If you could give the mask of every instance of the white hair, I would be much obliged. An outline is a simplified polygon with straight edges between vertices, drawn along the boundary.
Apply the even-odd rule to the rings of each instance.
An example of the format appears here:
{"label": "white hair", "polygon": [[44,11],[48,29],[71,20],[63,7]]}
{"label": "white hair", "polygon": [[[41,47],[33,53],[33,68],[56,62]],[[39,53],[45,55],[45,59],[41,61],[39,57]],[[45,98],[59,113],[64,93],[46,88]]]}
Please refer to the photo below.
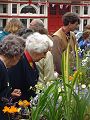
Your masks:
{"label": "white hair", "polygon": [[28,36],[26,42],[26,50],[28,50],[29,52],[33,51],[31,52],[41,53],[45,52],[53,46],[53,42],[52,41],[47,35],[38,33],[39,32],[37,32],[33,33],[33,34]]}

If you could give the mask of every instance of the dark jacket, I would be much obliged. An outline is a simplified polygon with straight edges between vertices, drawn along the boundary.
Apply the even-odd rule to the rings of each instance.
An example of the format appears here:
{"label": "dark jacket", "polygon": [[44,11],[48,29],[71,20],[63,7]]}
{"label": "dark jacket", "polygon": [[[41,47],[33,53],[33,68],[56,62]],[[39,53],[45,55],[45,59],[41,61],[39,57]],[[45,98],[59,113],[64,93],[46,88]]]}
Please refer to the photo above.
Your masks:
{"label": "dark jacket", "polygon": [[2,106],[1,101],[1,100],[4,96],[4,98],[9,98],[9,97],[11,93],[10,89],[11,89],[9,85],[9,79],[6,67],[5,66],[1,60],[0,61],[0,106]]}
{"label": "dark jacket", "polygon": [[[8,100],[11,94],[11,89],[9,85],[9,80],[7,70],[5,66],[1,60],[0,61],[0,120],[9,120],[8,116],[4,113],[3,112],[2,110],[6,104],[6,102],[4,101],[7,97]],[[4,98],[5,98],[5,99],[4,100]]]}
{"label": "dark jacket", "polygon": [[31,65],[30,67],[30,65],[25,55],[25,53],[21,58],[17,65],[16,65],[13,67],[9,69],[8,70],[9,77],[10,79],[10,83],[12,87],[12,89],[15,89],[16,88],[21,90],[22,94],[20,98],[18,99],[23,99],[30,100],[31,95],[33,97],[35,97],[36,94],[35,93],[34,89],[33,89],[36,84],[38,80],[39,75],[38,71],[34,62],[33,63],[34,67],[33,69]]}

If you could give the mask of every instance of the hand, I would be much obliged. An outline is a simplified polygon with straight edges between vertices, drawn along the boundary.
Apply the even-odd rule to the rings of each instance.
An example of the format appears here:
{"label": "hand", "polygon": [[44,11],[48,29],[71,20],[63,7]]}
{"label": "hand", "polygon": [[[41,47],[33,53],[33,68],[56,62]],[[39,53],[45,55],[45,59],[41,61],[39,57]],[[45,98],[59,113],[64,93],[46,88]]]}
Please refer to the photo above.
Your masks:
{"label": "hand", "polygon": [[14,97],[18,97],[21,96],[21,90],[19,89],[14,89],[14,91],[10,94]]}

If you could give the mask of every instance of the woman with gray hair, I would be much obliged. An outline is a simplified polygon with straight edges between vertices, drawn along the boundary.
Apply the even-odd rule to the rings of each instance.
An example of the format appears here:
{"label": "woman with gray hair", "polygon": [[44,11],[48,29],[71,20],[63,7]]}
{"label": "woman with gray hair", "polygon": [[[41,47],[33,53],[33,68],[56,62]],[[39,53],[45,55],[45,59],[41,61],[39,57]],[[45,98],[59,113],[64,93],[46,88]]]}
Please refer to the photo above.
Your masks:
{"label": "woman with gray hair", "polygon": [[47,52],[53,45],[53,43],[47,35],[42,35],[39,33],[33,33],[33,34],[28,36],[26,42],[26,48],[24,54],[17,65],[13,67],[8,70],[11,82],[13,82],[10,84],[14,87],[12,88],[19,88],[21,90],[22,94],[19,99],[25,99],[30,100],[31,95],[33,97],[37,96],[36,95],[36,90],[35,86],[37,83],[39,75],[39,73],[35,63],[36,62],[45,57]]}
{"label": "woman with gray hair", "polygon": [[8,120],[9,118],[3,113],[1,109],[3,109],[4,105],[3,98],[15,97],[19,97],[21,94],[21,93],[20,89],[12,89],[11,91],[11,87],[13,87],[9,85],[10,81],[9,82],[9,77],[7,72],[7,68],[9,68],[17,64],[17,63],[20,59],[20,58],[22,55],[24,51],[24,47],[26,47],[22,45],[24,44],[20,44],[19,40],[20,41],[24,42],[23,39],[18,37],[14,35],[12,35],[14,36],[10,35],[6,37],[5,40],[1,41],[0,44],[0,109],[1,107],[0,112],[0,120]]}
{"label": "woman with gray hair", "polygon": [[41,35],[41,34],[36,32],[36,33],[33,34],[27,37],[26,44],[26,49],[30,54],[34,62],[36,62],[45,57],[47,52],[49,51],[47,50],[50,50],[53,45],[53,43],[50,38],[46,35],[45,34]]}

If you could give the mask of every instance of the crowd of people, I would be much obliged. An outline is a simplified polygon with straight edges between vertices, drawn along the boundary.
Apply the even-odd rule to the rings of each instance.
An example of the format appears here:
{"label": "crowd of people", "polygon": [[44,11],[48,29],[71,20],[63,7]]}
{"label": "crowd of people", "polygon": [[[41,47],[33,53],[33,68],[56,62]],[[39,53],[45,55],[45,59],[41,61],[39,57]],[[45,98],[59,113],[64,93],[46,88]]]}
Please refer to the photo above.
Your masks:
{"label": "crowd of people", "polygon": [[[31,96],[34,97],[36,96],[36,89],[35,85],[41,83],[45,85],[49,81],[56,79],[56,77],[62,74],[61,64],[62,56],[63,53],[67,48],[68,43],[70,43],[70,51],[73,51],[73,55],[75,58],[75,45],[77,45],[75,35],[73,31],[77,28],[80,23],[80,19],[78,15],[74,13],[69,12],[65,14],[64,14],[62,19],[63,23],[63,26],[51,36],[49,35],[48,31],[45,27],[43,22],[39,19],[34,19],[30,24],[29,28],[24,27],[20,20],[16,19],[12,19],[8,22],[3,30],[0,34],[0,109],[0,119],[3,120],[8,120],[8,116],[5,116],[2,111],[4,104],[2,100],[3,96],[7,98],[12,97],[13,101],[14,102],[15,102],[21,99],[23,100],[25,99],[29,101]],[[84,32],[83,34],[83,40],[84,38]]]}

